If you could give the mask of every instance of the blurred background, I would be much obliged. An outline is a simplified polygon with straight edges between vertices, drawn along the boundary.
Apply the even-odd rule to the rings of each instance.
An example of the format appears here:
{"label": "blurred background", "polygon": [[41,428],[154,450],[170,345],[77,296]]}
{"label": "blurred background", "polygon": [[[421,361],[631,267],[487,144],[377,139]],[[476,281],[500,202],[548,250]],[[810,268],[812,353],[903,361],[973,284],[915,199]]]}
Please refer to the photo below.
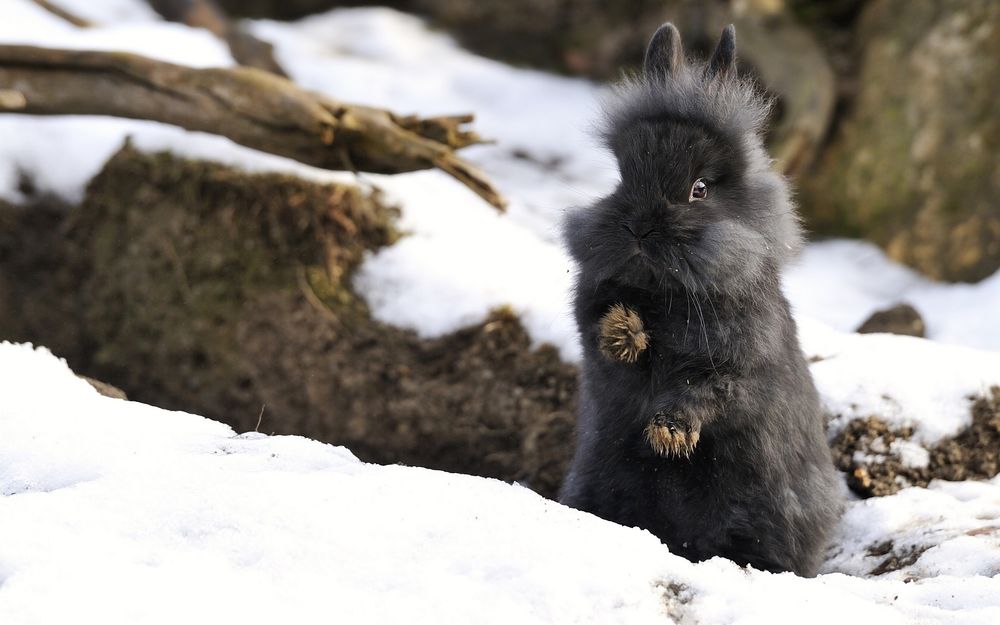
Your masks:
{"label": "blurred background", "polygon": [[[934,278],[978,282],[1000,267],[1000,175],[998,167],[998,103],[991,90],[1000,76],[1000,46],[996,29],[1000,8],[988,0],[825,0],[626,0],[622,2],[522,0],[479,2],[468,0],[411,0],[385,3],[349,3],[345,5],[384,4],[422,16],[474,52],[510,63],[599,80],[612,80],[639,63],[650,33],[666,19],[678,24],[689,50],[705,56],[725,23],[737,24],[741,65],[779,99],[769,144],[782,169],[799,180],[802,208],[813,234],[858,236],[878,243],[893,257]],[[346,4],[321,0],[221,0],[219,4],[234,15],[292,19]]]}
{"label": "blurred background", "polygon": [[[615,182],[614,166],[591,135],[604,86],[636,68],[650,34],[667,19],[679,26],[690,54],[705,54],[728,22],[736,25],[739,63],[776,101],[767,142],[778,168],[792,179],[812,243],[785,279],[796,314],[839,332],[895,332],[986,350],[1000,350],[1000,161],[1000,3],[990,0],[622,0],[405,0],[375,3],[316,0],[5,0],[0,9],[0,218],[0,338],[47,346],[108,392],[221,420],[241,430],[300,434],[345,445],[365,460],[414,464],[520,481],[549,496],[555,491],[571,451],[578,345],[567,306],[573,271],[557,240],[562,211],[608,192]],[[13,49],[25,46],[129,52],[187,67],[250,67],[291,79],[290,87],[255,78],[252,91],[220,74],[205,80],[115,65],[75,69]],[[336,159],[309,158],[282,135],[293,88],[334,98]],[[401,157],[361,107],[376,107],[408,137],[440,157]],[[180,95],[193,84],[199,90],[187,106],[163,105],[162,92],[143,106],[128,108],[136,84]],[[50,85],[46,107],[33,102],[31,80]],[[244,132],[225,112],[271,129]],[[76,82],[82,72],[102,82]]]}

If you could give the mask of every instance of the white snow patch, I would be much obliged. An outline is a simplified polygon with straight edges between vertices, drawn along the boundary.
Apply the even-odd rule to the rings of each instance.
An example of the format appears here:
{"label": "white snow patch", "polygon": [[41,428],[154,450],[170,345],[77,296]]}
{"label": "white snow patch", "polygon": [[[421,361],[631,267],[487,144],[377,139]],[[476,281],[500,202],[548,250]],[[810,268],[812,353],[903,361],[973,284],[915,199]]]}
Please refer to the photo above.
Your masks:
{"label": "white snow patch", "polygon": [[378,184],[389,191],[389,199],[406,202],[400,226],[410,235],[369,257],[356,274],[355,288],[366,296],[374,318],[415,330],[423,337],[435,337],[481,320],[494,308],[509,305],[516,311],[534,340],[559,345],[564,359],[575,362],[579,357],[575,324],[570,314],[569,294],[572,278],[567,258],[559,245],[545,241],[523,225],[477,203],[470,193],[435,171],[380,180]]}
{"label": "white snow patch", "polygon": [[930,462],[930,455],[928,450],[924,447],[910,440],[895,440],[889,445],[889,450],[898,457],[904,466],[918,469],[928,467]]}
{"label": "white snow patch", "polygon": [[[60,116],[56,117],[0,116],[0,198],[20,203],[26,199],[18,188],[20,177],[25,174],[39,192],[52,194],[72,204],[82,201],[87,184],[103,167],[107,160],[129,140],[134,148],[147,152],[170,151],[178,156],[213,161],[254,172],[282,172],[318,182],[355,182],[355,176],[347,172],[331,172],[304,165],[283,157],[261,153],[234,143],[223,137],[197,132],[190,132],[154,122],[95,117]],[[371,176],[371,182],[378,181],[381,177]]]}
{"label": "white snow patch", "polygon": [[[195,67],[230,66],[234,63],[226,45],[206,30],[189,28],[183,25],[161,21],[147,21],[143,20],[121,23],[96,24],[92,27],[78,28],[44,10],[28,0],[5,0],[0,5],[0,41],[4,44],[18,44],[67,49],[81,49],[132,52],[165,61]],[[115,11],[99,12],[113,19]],[[75,9],[89,4],[78,2]],[[89,3],[90,6],[98,7],[101,3]],[[80,12],[81,17],[87,16]]]}

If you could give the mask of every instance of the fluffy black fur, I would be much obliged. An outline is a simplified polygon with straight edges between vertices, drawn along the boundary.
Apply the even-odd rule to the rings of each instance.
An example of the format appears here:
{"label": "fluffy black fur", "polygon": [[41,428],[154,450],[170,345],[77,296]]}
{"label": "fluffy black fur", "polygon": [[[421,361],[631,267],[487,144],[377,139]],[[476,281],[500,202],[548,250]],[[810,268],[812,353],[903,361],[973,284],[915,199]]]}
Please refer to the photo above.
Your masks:
{"label": "fluffy black fur", "polygon": [[[576,454],[560,495],[561,502],[625,525],[648,529],[679,554],[696,561],[719,555],[761,569],[814,575],[840,506],[816,391],[797,339],[796,327],[780,287],[779,271],[801,246],[800,228],[784,178],[772,171],[760,135],[769,105],[734,69],[735,32],[727,27],[713,57],[706,63],[685,61],[677,29],[666,23],[651,39],[643,75],[622,85],[609,103],[604,136],[620,167],[620,183],[610,195],[567,216],[564,235],[578,268],[574,309],[584,349]],[[650,343],[634,364],[612,359],[600,352],[600,319],[616,303],[639,312]],[[690,456],[657,454],[644,433],[654,418],[696,443]],[[692,201],[692,185],[701,178],[707,186],[707,198]]]}

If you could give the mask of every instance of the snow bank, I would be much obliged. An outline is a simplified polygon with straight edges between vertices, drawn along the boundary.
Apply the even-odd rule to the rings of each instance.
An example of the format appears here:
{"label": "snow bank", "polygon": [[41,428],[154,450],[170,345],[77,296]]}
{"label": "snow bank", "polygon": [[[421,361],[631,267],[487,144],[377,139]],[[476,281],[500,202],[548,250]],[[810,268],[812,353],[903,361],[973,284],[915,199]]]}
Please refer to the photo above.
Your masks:
{"label": "snow bank", "polygon": [[946,284],[933,281],[891,260],[877,247],[867,242],[846,240],[834,240],[809,244],[786,274],[784,281],[786,293],[800,317],[820,320],[840,331],[851,332],[863,323],[873,311],[887,308],[900,302],[910,303],[920,312],[926,323],[928,336],[938,342],[1000,351],[1000,328],[990,311],[1000,310],[1000,272],[976,284]]}
{"label": "snow bank", "polygon": [[[417,469],[363,465],[346,450],[296,437],[237,436],[226,426],[200,417],[102,397],[46,351],[0,344],[0,560],[0,621],[6,624],[70,622],[146,623],[211,622],[346,622],[350,623],[423,622],[537,623],[564,619],[579,622],[657,622],[658,600],[650,579],[658,561],[671,560],[653,538],[638,532],[616,532],[613,526],[542,500],[528,490],[494,481]],[[611,528],[610,539],[583,552],[584,537]],[[631,562],[618,555],[622,550],[648,554]]]}
{"label": "snow bank", "polygon": [[[995,623],[1000,617],[1000,551],[995,541],[1000,483],[950,484],[851,505],[827,569],[860,575],[827,574],[813,580],[744,570],[721,558],[695,565],[674,556],[647,532],[614,525],[548,501],[513,484],[422,469],[362,464],[344,449],[297,437],[236,434],[227,426],[196,416],[103,397],[45,350],[0,343],[0,537],[0,622],[13,625],[60,622],[145,623],[211,622],[482,623],[837,623],[853,618],[882,623]],[[870,563],[859,553],[892,537],[900,544],[932,540],[934,545],[905,570],[866,579]]]}
{"label": "snow bank", "polygon": [[928,488],[909,488],[889,497],[877,497],[853,503],[843,518],[824,569],[864,576],[894,557],[898,562],[883,573],[886,579],[914,580],[937,576],[1000,576],[1000,477],[987,482],[932,482]]}

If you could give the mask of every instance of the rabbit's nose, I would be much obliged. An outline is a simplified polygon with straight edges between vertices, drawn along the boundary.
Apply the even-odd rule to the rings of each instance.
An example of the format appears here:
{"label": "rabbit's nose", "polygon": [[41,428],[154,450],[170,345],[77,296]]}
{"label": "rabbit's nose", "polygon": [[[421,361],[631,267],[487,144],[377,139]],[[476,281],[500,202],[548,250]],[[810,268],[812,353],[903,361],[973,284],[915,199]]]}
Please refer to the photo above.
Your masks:
{"label": "rabbit's nose", "polygon": [[[623,224],[626,230],[635,238],[638,243],[656,234],[657,232],[655,228],[649,228],[644,231],[640,228],[635,228],[625,224]],[[642,231],[642,235],[638,233]]]}

